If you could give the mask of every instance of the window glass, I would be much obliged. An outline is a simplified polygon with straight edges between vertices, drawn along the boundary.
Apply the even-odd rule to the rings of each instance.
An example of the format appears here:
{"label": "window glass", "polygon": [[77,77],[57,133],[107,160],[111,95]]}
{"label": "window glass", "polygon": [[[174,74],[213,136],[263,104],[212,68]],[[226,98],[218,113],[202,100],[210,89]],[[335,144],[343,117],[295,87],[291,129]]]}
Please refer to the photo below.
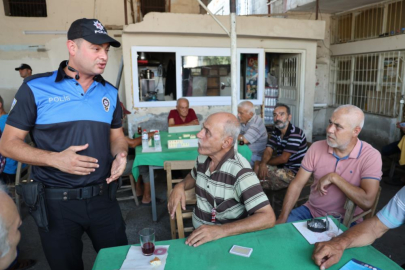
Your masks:
{"label": "window glass", "polygon": [[182,56],[182,93],[184,97],[194,97],[217,96],[230,96],[231,94],[230,76],[231,64],[231,60],[229,56]]}

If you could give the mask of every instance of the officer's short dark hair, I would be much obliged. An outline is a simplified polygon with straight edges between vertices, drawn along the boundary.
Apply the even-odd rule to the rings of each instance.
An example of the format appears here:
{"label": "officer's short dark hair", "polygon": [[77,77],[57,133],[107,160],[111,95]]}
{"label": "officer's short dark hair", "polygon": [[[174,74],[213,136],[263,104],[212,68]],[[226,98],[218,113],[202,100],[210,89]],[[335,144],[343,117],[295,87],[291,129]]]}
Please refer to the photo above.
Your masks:
{"label": "officer's short dark hair", "polygon": [[2,97],[0,95],[0,102],[3,106],[4,105],[4,101]]}
{"label": "officer's short dark hair", "polygon": [[289,115],[291,114],[290,107],[287,105],[283,103],[278,103],[276,104],[274,109],[278,108],[279,107],[285,107],[287,111],[288,116]]}

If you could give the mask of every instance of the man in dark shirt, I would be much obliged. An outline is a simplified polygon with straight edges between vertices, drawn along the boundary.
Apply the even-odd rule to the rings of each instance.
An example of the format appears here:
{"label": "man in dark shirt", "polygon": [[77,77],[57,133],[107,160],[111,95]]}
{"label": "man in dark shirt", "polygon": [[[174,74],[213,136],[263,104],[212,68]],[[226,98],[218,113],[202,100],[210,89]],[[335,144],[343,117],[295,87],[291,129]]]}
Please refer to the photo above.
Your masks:
{"label": "man in dark shirt", "polygon": [[[294,178],[301,165],[301,162],[307,150],[307,143],[305,135],[303,131],[291,123],[291,117],[290,109],[287,105],[279,103],[275,107],[273,115],[276,129],[272,133],[271,137],[269,140],[261,161],[256,161],[254,169],[260,180],[264,180],[262,183],[264,189],[278,190],[287,187]],[[275,156],[273,156],[273,151],[277,151]]]}
{"label": "man in dark shirt", "polygon": [[31,67],[27,64],[22,63],[19,67],[15,68],[16,71],[19,71],[21,77],[24,79],[32,75],[32,71]]}
{"label": "man in dark shirt", "polygon": [[194,111],[194,110],[189,108],[189,101],[185,98],[181,98],[177,100],[177,103],[176,110],[171,110],[168,117],[168,126],[171,127],[180,126],[199,125],[199,121]]}
{"label": "man in dark shirt", "polygon": [[[61,63],[57,71],[40,74],[26,78],[15,97],[0,144],[0,152],[6,156],[28,164],[32,164],[32,180],[44,186],[47,217],[49,222],[48,229],[40,226],[39,231],[43,248],[50,267],[54,270],[83,270],[82,251],[82,236],[84,232],[88,234],[97,252],[102,248],[128,244],[125,232],[125,224],[117,201],[114,195],[115,183],[124,171],[127,160],[128,146],[122,128],[122,113],[117,89],[103,79],[101,75],[106,67],[110,46],[119,47],[120,43],[109,36],[101,23],[96,19],[79,19],[72,23],[67,34],[67,47],[70,59]],[[29,131],[37,148],[33,148],[23,141]]]}

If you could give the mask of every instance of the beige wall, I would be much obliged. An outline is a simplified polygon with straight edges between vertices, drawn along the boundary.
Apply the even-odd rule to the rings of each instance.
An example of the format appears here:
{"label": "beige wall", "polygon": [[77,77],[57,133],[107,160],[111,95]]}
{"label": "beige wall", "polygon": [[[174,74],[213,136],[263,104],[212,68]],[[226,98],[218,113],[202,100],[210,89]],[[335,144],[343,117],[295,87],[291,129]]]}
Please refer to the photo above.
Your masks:
{"label": "beige wall", "polygon": [[200,13],[200,9],[199,4],[196,0],[170,0],[171,2],[170,12],[173,13],[181,13],[198,14]]}
{"label": "beige wall", "polygon": [[[304,110],[304,122],[303,126],[308,138],[312,137],[313,110],[317,45],[316,41],[324,38],[325,23],[320,21],[274,19],[273,18],[237,17],[237,31],[238,37],[237,46],[241,48],[262,48],[268,51],[283,52],[302,51],[306,60],[305,65]],[[131,67],[132,63],[130,52],[131,46],[215,47],[229,48],[230,41],[221,28],[207,15],[169,14],[152,13],[147,15],[142,23],[128,26],[124,31],[123,38],[123,49],[124,63],[126,67]],[[133,96],[131,72],[131,68],[125,68],[126,106],[135,114],[129,115],[129,131],[131,135],[138,124],[150,121],[155,121],[156,116],[167,116],[168,111],[174,108],[135,108],[133,102]],[[229,106],[202,106],[195,109],[202,119],[211,113],[220,110],[230,111]],[[229,16],[222,16],[218,19],[229,29]]]}
{"label": "beige wall", "polygon": [[[124,25],[124,12],[123,1],[97,0],[71,0],[67,1],[47,0],[47,9],[48,17],[41,18],[27,17],[12,17],[4,15],[4,6],[0,3],[0,24],[3,28],[0,32],[0,95],[5,99],[5,106],[8,111],[11,102],[17,90],[22,83],[22,79],[14,68],[19,66],[22,63],[28,63],[33,69],[33,74],[46,72],[55,70],[61,61],[68,58],[66,47],[66,34],[60,35],[25,35],[22,31],[67,31],[71,23],[76,19],[85,17],[90,18],[96,17],[105,25]],[[122,53],[121,48],[112,48],[108,65],[103,76],[114,85],[117,77],[118,68]],[[109,35],[120,34],[123,31],[109,31]],[[39,48],[46,50],[41,52],[36,51]]]}

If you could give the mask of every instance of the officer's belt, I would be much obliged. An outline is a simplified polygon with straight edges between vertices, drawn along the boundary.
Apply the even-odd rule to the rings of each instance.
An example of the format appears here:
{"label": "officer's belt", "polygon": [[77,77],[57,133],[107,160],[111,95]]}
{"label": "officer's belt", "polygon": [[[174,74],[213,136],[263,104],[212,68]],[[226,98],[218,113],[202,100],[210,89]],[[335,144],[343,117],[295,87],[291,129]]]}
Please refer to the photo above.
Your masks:
{"label": "officer's belt", "polygon": [[45,194],[47,199],[54,200],[65,200],[63,201],[72,200],[77,200],[88,199],[96,196],[100,196],[104,194],[108,194],[108,185],[105,183],[101,184],[96,185],[73,189],[61,188],[45,188]]}

